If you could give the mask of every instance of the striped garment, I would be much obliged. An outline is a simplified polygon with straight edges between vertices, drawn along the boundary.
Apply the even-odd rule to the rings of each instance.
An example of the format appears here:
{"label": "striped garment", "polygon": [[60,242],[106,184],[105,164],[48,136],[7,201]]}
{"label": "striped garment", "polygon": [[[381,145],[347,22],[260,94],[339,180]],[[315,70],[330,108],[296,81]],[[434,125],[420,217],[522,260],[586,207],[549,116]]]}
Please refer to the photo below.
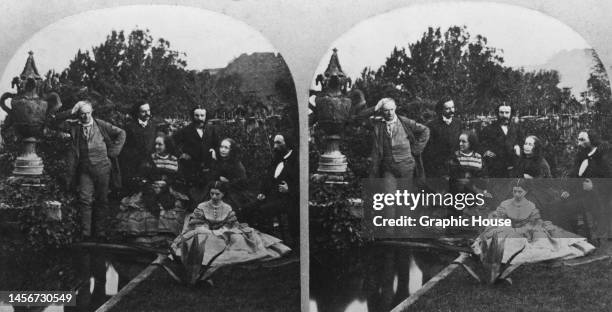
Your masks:
{"label": "striped garment", "polygon": [[162,156],[155,153],[151,155],[151,157],[156,169],[167,172],[176,173],[178,170],[178,161],[176,157],[172,155],[170,155]]}
{"label": "striped garment", "polygon": [[482,157],[479,153],[473,152],[469,154],[465,154],[459,151],[455,151],[455,156],[461,167],[468,170],[473,170],[478,171],[482,169],[483,168],[483,164]]}

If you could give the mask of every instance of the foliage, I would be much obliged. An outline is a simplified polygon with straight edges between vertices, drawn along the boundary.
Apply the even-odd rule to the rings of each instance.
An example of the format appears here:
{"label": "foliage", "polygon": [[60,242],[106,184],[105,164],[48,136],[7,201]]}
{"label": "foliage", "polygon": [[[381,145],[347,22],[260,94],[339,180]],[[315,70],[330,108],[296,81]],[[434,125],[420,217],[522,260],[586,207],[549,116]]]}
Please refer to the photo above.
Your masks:
{"label": "foliage", "polygon": [[221,255],[226,249],[222,250],[212,257],[206,265],[202,264],[204,257],[205,249],[204,251],[205,242],[200,243],[199,240],[198,235],[195,235],[190,245],[187,245],[185,238],[181,237],[180,247],[181,251],[181,257],[177,256],[172,249],[170,249],[173,259],[178,268],[176,272],[166,265],[162,263],[162,267],[178,282],[184,283],[193,287],[198,281],[208,279],[212,273],[212,271],[210,271],[211,265],[217,257]]}
{"label": "foliage", "polygon": [[84,96],[74,96],[86,89],[88,94],[94,93],[100,95],[95,101],[98,115],[112,121],[123,121],[117,116],[131,113],[132,104],[147,102],[152,103],[152,113],[163,118],[189,118],[191,107],[202,106],[208,110],[209,116],[218,117],[234,117],[236,110],[247,111],[242,117],[253,116],[255,107],[260,103],[271,102],[272,106],[290,106],[296,104],[295,90],[288,90],[294,86],[290,76],[274,82],[283,103],[277,103],[270,99],[261,99],[257,95],[244,93],[241,89],[243,83],[241,75],[207,70],[186,70],[187,62],[182,57],[186,54],[172,49],[169,41],[162,38],[155,40],[148,30],[136,29],[127,34],[122,31],[113,31],[104,42],[88,51],[78,51],[68,67],[58,75],[52,74],[53,83],[46,83],[58,90],[67,107],[71,107],[75,102]]}
{"label": "foliage", "polygon": [[[325,184],[323,179],[319,180],[316,176],[312,176],[309,186],[309,217],[311,252],[317,252],[327,250],[344,250],[361,245],[367,240],[367,236],[362,227],[362,216],[358,213],[362,208],[360,204],[350,200],[353,199],[361,199],[361,182],[360,177],[366,177],[369,169],[367,158],[371,149],[370,145],[370,135],[367,135],[367,129],[358,125],[350,125],[346,132],[345,139],[342,143],[341,150],[348,157],[350,174],[345,179],[349,184]],[[322,144],[322,135],[315,126],[312,130],[314,139],[309,143],[309,157],[311,174],[316,172]]]}
{"label": "foliage", "polygon": [[513,265],[512,260],[524,250],[525,246],[511,255],[506,263],[502,263],[506,238],[507,237],[499,238],[496,232],[489,241],[484,236],[480,235],[480,246],[481,252],[479,256],[480,261],[478,266],[473,268],[465,263],[460,263],[469,274],[478,281],[489,284],[493,284],[504,281],[512,284],[512,280],[508,277],[511,272],[519,266],[517,265]]}
{"label": "foliage", "polygon": [[[116,105],[120,111],[129,112],[131,105],[144,100],[156,103],[176,103],[172,106],[158,105],[160,110],[154,113],[171,113],[178,108],[182,111],[186,111],[191,103],[182,95],[185,82],[185,70],[186,62],[180,58],[181,53],[170,49],[170,43],[164,39],[154,40],[148,30],[136,29],[126,36],[123,31],[113,31],[107,38],[105,42],[93,48],[91,52],[87,51],[83,52],[79,50],[67,69],[60,75],[60,82],[80,88],[86,87],[102,94]],[[64,98],[65,94],[59,94]]]}
{"label": "foliage", "polygon": [[354,177],[347,179],[350,183],[344,185],[334,184],[330,185],[320,181],[311,181],[309,188],[309,218],[310,232],[311,252],[315,253],[324,250],[340,250],[360,246],[367,240],[362,228],[362,217],[359,212],[362,208],[361,203],[350,199],[360,199],[360,181]]}
{"label": "foliage", "polygon": [[606,112],[609,113],[612,106],[612,96],[610,88],[610,82],[606,72],[605,67],[593,49],[592,57],[595,62],[594,66],[587,82],[588,91],[593,98],[594,106],[598,111]]}
{"label": "foliage", "polygon": [[[44,178],[40,181],[45,185],[40,187],[34,186],[29,187],[16,184],[4,178],[0,186],[0,197],[3,203],[14,209],[19,211],[19,222],[28,246],[34,249],[57,248],[71,244],[75,238],[78,230],[77,213],[72,195],[63,188],[65,184],[63,180],[65,170],[65,164],[62,156],[69,143],[63,138],[48,133],[37,145],[37,153],[43,158],[45,166],[45,172],[50,178]],[[12,171],[13,160],[17,157],[20,147],[15,137],[8,134],[2,158],[2,172],[8,173]],[[44,206],[44,201],[57,201],[61,203],[62,221],[50,220],[47,216]]]}
{"label": "foliage", "polygon": [[356,87],[365,92],[367,103],[376,103],[381,97],[392,97],[401,106],[417,100],[422,100],[434,102],[444,96],[450,96],[455,102],[459,111],[468,114],[490,112],[499,104],[505,102],[511,104],[523,115],[532,112],[549,110],[572,112],[583,109],[568,89],[561,89],[557,87],[559,83],[559,75],[555,70],[547,71],[527,72],[523,69],[513,69],[504,65],[504,59],[497,49],[489,46],[486,38],[480,35],[472,36],[465,27],[453,26],[443,33],[439,28],[429,28],[417,42],[409,44],[406,48],[394,48],[383,66],[377,69],[365,68],[355,83]]}
{"label": "foliage", "polygon": [[[39,250],[49,248],[59,248],[71,244],[75,238],[78,228],[76,217],[76,209],[72,206],[73,198],[68,195],[58,188],[56,183],[49,183],[44,187],[27,187],[3,182],[0,186],[0,193],[3,199],[3,203],[19,211],[18,218],[22,232],[25,236],[26,244],[24,247],[28,247],[34,250]],[[49,219],[44,207],[44,201],[59,201],[62,205],[62,220],[60,221]]]}
{"label": "foliage", "polygon": [[21,290],[25,291],[30,290],[39,290],[43,289],[48,291],[55,290],[59,291],[67,289],[71,289],[83,281],[78,279],[77,269],[74,265],[75,251],[70,249],[44,250],[44,257],[40,251],[28,249],[24,250],[3,251],[0,257],[3,264],[3,274],[4,278],[0,280],[0,288],[4,289]]}

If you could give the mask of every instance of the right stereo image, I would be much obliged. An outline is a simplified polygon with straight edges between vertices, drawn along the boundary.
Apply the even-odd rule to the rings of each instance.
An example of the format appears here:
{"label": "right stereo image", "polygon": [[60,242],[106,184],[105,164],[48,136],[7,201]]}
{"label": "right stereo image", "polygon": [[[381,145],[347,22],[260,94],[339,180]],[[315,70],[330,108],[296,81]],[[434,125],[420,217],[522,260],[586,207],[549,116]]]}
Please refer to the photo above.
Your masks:
{"label": "right stereo image", "polygon": [[563,22],[537,11],[504,4],[466,2],[425,4],[393,10],[360,22],[336,39],[322,58],[312,78],[309,97],[309,305],[310,312],[415,311],[609,311],[612,282],[612,179],[612,103],[609,79],[601,59],[583,37]]}

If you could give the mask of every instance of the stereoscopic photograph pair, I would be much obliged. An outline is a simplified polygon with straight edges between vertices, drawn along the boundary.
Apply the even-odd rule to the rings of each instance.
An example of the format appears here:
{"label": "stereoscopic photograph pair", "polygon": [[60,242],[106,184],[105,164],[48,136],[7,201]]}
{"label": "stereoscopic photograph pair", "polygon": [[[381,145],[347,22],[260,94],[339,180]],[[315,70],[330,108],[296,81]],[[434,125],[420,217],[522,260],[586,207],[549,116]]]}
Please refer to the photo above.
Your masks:
{"label": "stereoscopic photograph pair", "polygon": [[[240,2],[209,8],[165,4],[89,5],[35,26],[15,17],[10,23],[25,36],[0,54],[1,75],[0,224],[0,311],[517,311],[610,310],[612,239],[611,157],[612,97],[605,61],[583,36],[562,21],[536,10],[508,4],[453,1],[400,6],[362,19],[326,43],[316,67],[308,66],[290,49],[286,60],[275,43],[284,41],[228,12],[267,9],[266,4]],[[319,13],[330,8],[348,8],[323,2],[316,5],[301,2],[282,6],[287,14]],[[6,13],[19,7],[20,16],[41,17],[39,8],[6,3]],[[304,33],[305,38],[326,27],[335,32],[334,24],[324,23]],[[270,19],[280,33],[283,19],[270,12]],[[302,72],[313,77],[303,85]]]}

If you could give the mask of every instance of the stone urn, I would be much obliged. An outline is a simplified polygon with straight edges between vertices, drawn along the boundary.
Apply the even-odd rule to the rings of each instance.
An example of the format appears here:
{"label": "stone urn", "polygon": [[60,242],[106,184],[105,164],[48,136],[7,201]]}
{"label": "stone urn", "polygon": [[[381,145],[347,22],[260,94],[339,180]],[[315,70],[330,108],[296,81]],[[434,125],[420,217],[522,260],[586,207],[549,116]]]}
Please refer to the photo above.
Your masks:
{"label": "stone urn", "polygon": [[[42,160],[36,153],[36,144],[42,136],[45,123],[48,115],[58,110],[61,106],[61,101],[56,93],[51,93],[45,96],[38,95],[42,80],[38,73],[34,62],[33,53],[30,53],[24,69],[21,75],[13,80],[13,84],[17,84],[17,93],[6,92],[0,98],[0,106],[7,114],[5,123],[6,127],[13,127],[20,141],[23,145],[20,154],[15,161],[13,174],[19,176],[38,176],[42,175],[44,169]],[[10,98],[10,108],[5,102]]]}
{"label": "stone urn", "polygon": [[317,125],[323,134],[323,153],[319,156],[318,172],[324,174],[341,174],[347,172],[347,158],[340,150],[340,144],[342,140],[344,129],[351,117],[351,111],[352,103],[346,92],[347,87],[351,81],[346,77],[342,70],[338,59],[337,50],[334,49],[328,66],[324,74],[317,77],[317,83],[321,83],[322,87],[322,93],[314,98],[314,103],[317,122]]}
{"label": "stone urn", "polygon": [[318,126],[323,133],[324,148],[319,160],[318,171],[322,173],[344,173],[347,169],[347,158],[340,150],[340,146],[345,126],[349,119],[348,111],[350,111],[351,103],[350,98],[340,95],[327,94],[316,98]]}

